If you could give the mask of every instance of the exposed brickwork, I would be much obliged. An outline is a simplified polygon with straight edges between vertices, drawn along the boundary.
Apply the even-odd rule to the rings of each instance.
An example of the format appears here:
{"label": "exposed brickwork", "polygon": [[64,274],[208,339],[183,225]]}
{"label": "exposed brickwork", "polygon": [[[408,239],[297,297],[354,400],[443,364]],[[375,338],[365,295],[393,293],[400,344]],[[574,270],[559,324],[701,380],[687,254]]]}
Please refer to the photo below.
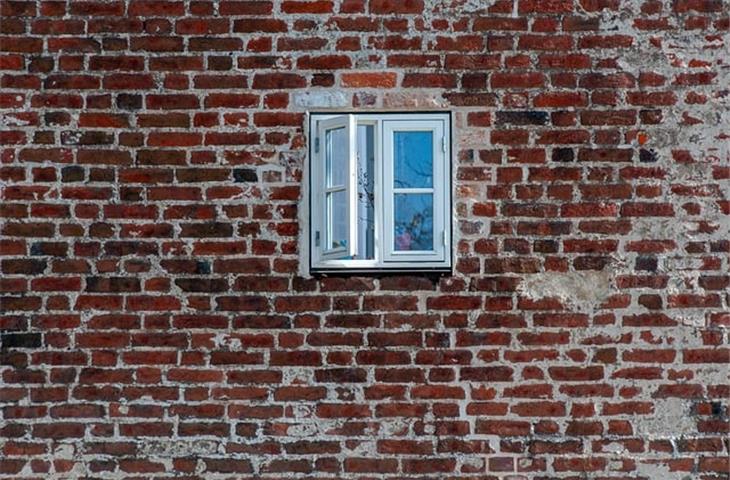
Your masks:
{"label": "exposed brickwork", "polygon": [[[433,0],[75,1],[1,1],[1,238],[0,478],[307,478],[654,479],[728,479],[729,254],[728,1],[721,0]],[[305,114],[307,109],[451,109],[455,119],[456,268],[453,277],[310,278],[300,272],[298,199],[306,149]]]}

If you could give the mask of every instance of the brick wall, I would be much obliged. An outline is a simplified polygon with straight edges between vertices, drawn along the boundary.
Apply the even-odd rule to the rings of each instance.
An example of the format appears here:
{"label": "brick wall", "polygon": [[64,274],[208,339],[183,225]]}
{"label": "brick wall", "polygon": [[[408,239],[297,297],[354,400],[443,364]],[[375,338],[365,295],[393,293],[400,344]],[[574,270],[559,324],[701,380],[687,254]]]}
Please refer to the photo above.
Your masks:
{"label": "brick wall", "polygon": [[[288,478],[306,475],[313,478],[647,479],[728,479],[728,283],[729,223],[728,2],[721,0],[434,0],[76,1],[3,1],[0,42],[2,149],[0,440],[0,478]],[[453,276],[308,277],[300,272],[298,205],[306,149],[305,112],[326,109],[454,111],[456,264]]]}

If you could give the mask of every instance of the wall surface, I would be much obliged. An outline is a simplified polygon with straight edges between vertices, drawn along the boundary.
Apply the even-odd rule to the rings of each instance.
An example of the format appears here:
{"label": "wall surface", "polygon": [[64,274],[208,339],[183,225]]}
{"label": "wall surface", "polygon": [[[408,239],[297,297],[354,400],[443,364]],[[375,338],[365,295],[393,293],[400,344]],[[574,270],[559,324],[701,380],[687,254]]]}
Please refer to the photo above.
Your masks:
{"label": "wall surface", "polygon": [[[0,6],[1,252],[0,478],[399,478],[720,480],[728,478],[728,291],[730,267],[728,1],[718,0],[429,0],[75,1],[3,1]],[[454,112],[456,264],[453,276],[309,277],[300,273],[298,205],[306,152],[305,113],[325,109],[449,110]]]}

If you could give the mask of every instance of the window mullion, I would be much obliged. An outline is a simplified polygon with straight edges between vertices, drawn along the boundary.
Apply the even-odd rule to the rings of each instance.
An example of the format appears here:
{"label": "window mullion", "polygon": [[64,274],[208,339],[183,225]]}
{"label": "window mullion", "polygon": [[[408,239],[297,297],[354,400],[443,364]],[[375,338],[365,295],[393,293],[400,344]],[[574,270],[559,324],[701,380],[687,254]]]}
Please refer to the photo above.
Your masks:
{"label": "window mullion", "polygon": [[385,161],[383,135],[383,122],[378,118],[375,125],[375,180],[374,185],[375,195],[374,210],[373,212],[375,220],[374,245],[374,256],[376,261],[379,266],[383,266],[384,256],[384,212],[388,207],[385,203],[384,196]]}

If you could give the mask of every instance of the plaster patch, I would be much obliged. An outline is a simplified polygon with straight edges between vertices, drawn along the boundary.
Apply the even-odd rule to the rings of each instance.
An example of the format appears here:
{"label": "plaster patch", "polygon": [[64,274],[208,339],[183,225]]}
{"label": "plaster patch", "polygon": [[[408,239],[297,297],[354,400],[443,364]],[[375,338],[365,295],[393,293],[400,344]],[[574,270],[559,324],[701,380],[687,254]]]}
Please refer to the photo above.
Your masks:
{"label": "plaster patch", "polygon": [[706,316],[705,312],[700,309],[697,311],[688,311],[675,315],[675,319],[680,323],[687,326],[691,327],[700,328],[704,326],[706,322],[705,316]]}
{"label": "plaster patch", "polygon": [[176,441],[165,439],[166,440],[146,442],[140,445],[142,456],[162,456],[166,457],[170,456],[177,457],[214,454],[218,449],[218,443],[210,440]]}
{"label": "plaster patch", "polygon": [[26,126],[30,125],[30,121],[19,118],[14,115],[16,114],[8,114],[0,116],[0,125],[5,126]]}
{"label": "plaster patch", "polygon": [[219,333],[214,336],[211,339],[214,344],[215,348],[226,348],[232,350],[242,350],[242,344],[240,338],[237,338],[229,334],[223,333]]}
{"label": "plaster patch", "polygon": [[66,137],[66,144],[70,145],[74,145],[78,144],[82,136],[82,132],[70,132]]}
{"label": "plaster patch", "polygon": [[466,457],[461,460],[462,465],[469,468],[473,470],[482,470],[485,466],[485,460],[481,458],[473,457]]}
{"label": "plaster patch", "polygon": [[546,298],[558,298],[564,303],[570,304],[583,310],[591,310],[598,307],[612,293],[613,273],[604,269],[603,271],[589,271],[558,273],[551,272],[532,275],[524,278],[517,290],[523,295],[533,299]]}
{"label": "plaster patch", "polygon": [[75,453],[75,449],[74,445],[68,444],[60,444],[54,448],[54,453],[53,451],[54,458],[59,459],[70,459],[74,458]]}
{"label": "plaster patch", "polygon": [[463,148],[469,148],[480,149],[489,144],[489,136],[490,134],[488,129],[462,129],[457,131],[458,139],[458,144],[463,146]]}
{"label": "plaster patch", "polygon": [[304,423],[300,424],[292,424],[288,427],[287,432],[290,436],[295,437],[308,437],[313,436],[320,433],[318,429],[317,424],[311,423]]}
{"label": "plaster patch", "polygon": [[292,97],[294,105],[303,108],[339,108],[348,107],[350,104],[349,96],[343,92],[337,91],[304,91],[304,92],[295,92]]}
{"label": "plaster patch", "polygon": [[[383,421],[380,426],[382,434],[386,436],[401,435],[409,430],[413,422],[409,420],[403,419],[388,419],[387,421]],[[424,425],[424,431],[435,431],[435,427],[431,424],[428,423]]]}
{"label": "plaster patch", "polygon": [[383,98],[383,106],[386,108],[421,108],[425,109],[438,108],[448,108],[448,102],[442,97],[440,92],[426,93],[414,93],[397,92],[393,93],[386,93]]}
{"label": "plaster patch", "polygon": [[624,444],[620,442],[610,442],[602,446],[603,451],[610,454],[617,455],[625,455],[628,451]]}
{"label": "plaster patch", "polygon": [[724,367],[707,367],[696,370],[695,375],[695,379],[706,385],[726,385],[730,377],[730,371]]}
{"label": "plaster patch", "polygon": [[353,446],[349,449],[350,455],[361,455],[359,456],[368,455],[377,455],[377,445],[375,441],[358,441],[360,442]]}
{"label": "plaster patch", "polygon": [[686,270],[701,270],[704,264],[702,258],[674,257],[668,258],[664,261],[665,266],[664,269],[671,272]]}
{"label": "plaster patch", "polygon": [[668,398],[655,400],[654,413],[651,417],[647,416],[640,416],[635,419],[634,424],[639,435],[652,439],[657,438],[678,437],[684,435],[691,435],[697,431],[696,421],[690,416],[690,406],[686,401],[676,398]]}
{"label": "plaster patch", "polygon": [[644,475],[650,479],[655,479],[674,480],[685,479],[689,480],[690,477],[683,477],[684,473],[673,471],[667,463],[658,461],[650,462],[642,461],[636,463],[635,475]]}
{"label": "plaster patch", "polygon": [[313,416],[314,412],[312,407],[308,405],[295,405],[292,409],[293,417],[298,419],[305,418],[309,418]]}
{"label": "plaster patch", "polygon": [[633,220],[632,232],[632,236],[638,238],[645,240],[657,240],[674,239],[689,238],[689,233],[694,227],[689,222],[680,220],[676,218],[662,220],[655,218],[648,218],[640,217]]}
{"label": "plaster patch", "polygon": [[438,11],[456,11],[461,14],[466,13],[486,13],[496,2],[496,0],[434,0],[434,5]]}
{"label": "plaster patch", "polygon": [[310,368],[296,367],[292,367],[283,370],[283,383],[295,385],[300,384],[305,384],[303,385],[314,383],[314,371]]}

